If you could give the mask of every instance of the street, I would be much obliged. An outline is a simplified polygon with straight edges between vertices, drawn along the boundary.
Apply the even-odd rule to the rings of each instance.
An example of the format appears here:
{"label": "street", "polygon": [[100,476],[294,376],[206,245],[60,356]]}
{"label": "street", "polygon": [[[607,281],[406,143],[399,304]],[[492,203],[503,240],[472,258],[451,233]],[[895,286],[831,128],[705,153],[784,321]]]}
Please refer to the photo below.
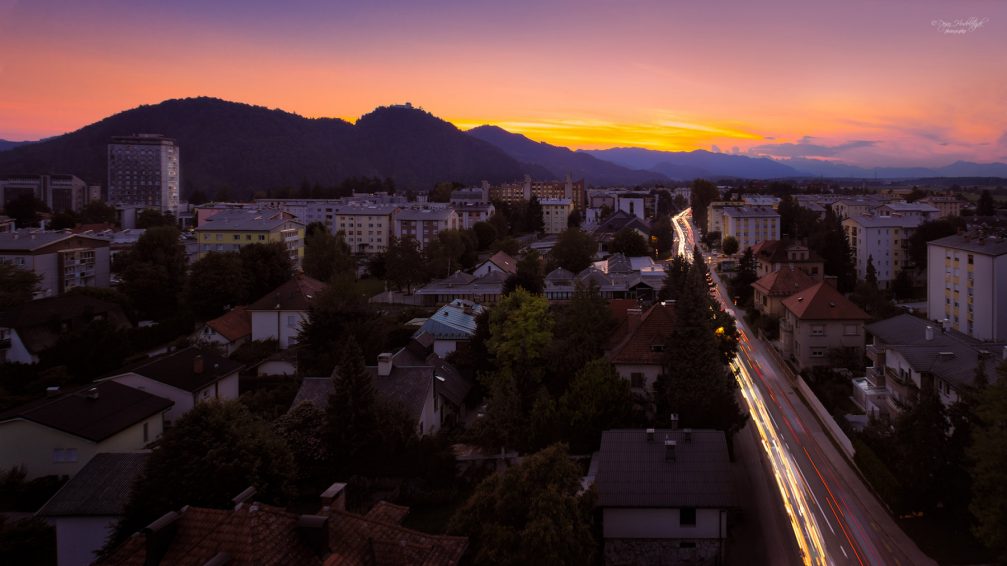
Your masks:
{"label": "street", "polygon": [[[716,286],[716,295],[725,310],[735,316],[740,336],[738,354],[732,363],[741,393],[765,454],[770,474],[774,477],[803,562],[807,564],[883,564],[906,565],[934,564],[899,527],[849,463],[834,445],[815,415],[796,391],[787,374],[768,350],[769,346],[751,333],[743,318],[743,311],[735,307],[716,271],[711,270]],[[673,218],[680,254],[691,259],[696,234],[688,209]]]}

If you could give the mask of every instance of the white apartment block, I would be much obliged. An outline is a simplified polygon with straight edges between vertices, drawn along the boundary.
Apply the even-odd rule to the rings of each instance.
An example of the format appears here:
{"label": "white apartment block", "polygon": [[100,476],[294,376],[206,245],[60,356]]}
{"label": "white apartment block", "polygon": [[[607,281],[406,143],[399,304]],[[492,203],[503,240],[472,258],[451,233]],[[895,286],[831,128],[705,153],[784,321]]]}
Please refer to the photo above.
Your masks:
{"label": "white apartment block", "polygon": [[990,341],[1007,341],[1007,241],[1003,238],[983,238],[966,235],[955,235],[928,242],[927,247],[927,280],[928,318],[942,323],[947,322],[951,328],[979,340]]}
{"label": "white apartment block", "polygon": [[962,208],[966,203],[955,195],[933,195],[922,198],[919,202],[928,204],[938,209],[937,218],[942,218],[952,216],[960,216]]}
{"label": "white apartment block", "polygon": [[353,253],[368,254],[381,253],[387,251],[393,228],[394,219],[399,209],[397,205],[364,205],[350,204],[333,208],[334,224],[327,224],[334,233],[342,232],[346,243]]}
{"label": "white apartment block", "polygon": [[738,240],[740,250],[744,250],[763,241],[780,239],[780,218],[778,213],[771,208],[749,207],[725,207],[722,211],[722,239],[731,236]]}
{"label": "white apartment block", "polygon": [[574,202],[570,199],[547,199],[540,200],[543,218],[543,231],[547,234],[557,234],[561,233],[567,229],[569,217],[574,209]]}
{"label": "white apartment block", "polygon": [[896,215],[886,216],[869,215],[851,217],[843,220],[842,224],[853,255],[858,279],[866,279],[868,261],[871,260],[876,271],[879,286],[887,288],[903,269],[912,267],[908,252],[910,238],[915,230],[925,220],[919,216],[906,216]]}
{"label": "white apartment block", "polygon": [[441,231],[459,229],[460,223],[458,214],[451,208],[441,207],[408,208],[400,210],[394,215],[393,222],[394,236],[399,239],[410,236],[416,240],[420,249],[425,249],[437,236]]}
{"label": "white apartment block", "polygon": [[833,202],[831,206],[835,214],[842,219],[865,215],[873,213],[877,208],[896,199],[876,195],[864,195],[859,197],[842,199]]}
{"label": "white apartment block", "polygon": [[715,232],[719,232],[723,235],[724,228],[723,225],[723,213],[726,208],[736,208],[743,207],[744,203],[737,201],[714,201],[709,204],[707,219],[706,234]]}
{"label": "white apartment block", "polygon": [[99,238],[63,232],[49,232],[29,233],[19,232],[0,234],[0,263],[5,263],[33,273],[41,277],[34,299],[60,295],[76,287],[97,287],[106,288],[110,286],[110,242]]}
{"label": "white apartment block", "polygon": [[156,134],[138,134],[140,135],[114,137],[108,147],[108,203],[141,206],[178,215],[180,183],[181,183],[179,148],[175,140]]}
{"label": "white apartment block", "polygon": [[900,202],[892,202],[881,206],[876,209],[876,214],[883,215],[918,216],[927,221],[938,218],[939,214],[939,210],[935,207],[927,203],[921,202],[910,203],[902,201]]}

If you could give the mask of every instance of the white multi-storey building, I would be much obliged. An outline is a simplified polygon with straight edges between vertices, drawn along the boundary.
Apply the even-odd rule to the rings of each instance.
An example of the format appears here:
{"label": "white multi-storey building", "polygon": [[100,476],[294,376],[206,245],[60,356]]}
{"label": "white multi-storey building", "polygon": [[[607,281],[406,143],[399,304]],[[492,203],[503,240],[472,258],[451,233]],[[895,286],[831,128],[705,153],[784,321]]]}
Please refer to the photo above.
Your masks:
{"label": "white multi-storey building", "polygon": [[452,208],[441,207],[408,208],[400,210],[393,217],[394,234],[396,238],[412,237],[418,244],[420,249],[423,249],[433,241],[441,231],[458,229],[460,225],[459,216]]}
{"label": "white multi-storey building", "polygon": [[547,234],[557,234],[561,233],[567,229],[570,215],[574,209],[573,201],[569,199],[547,199],[540,200],[543,218],[543,231]]}
{"label": "white multi-storey building", "polygon": [[175,140],[156,134],[138,134],[140,135],[114,137],[108,147],[108,200],[111,204],[140,206],[178,215],[180,183],[181,183],[179,149]]}
{"label": "white multi-storey building", "polygon": [[744,250],[763,241],[780,239],[780,215],[771,208],[747,207],[727,207],[722,209],[722,236],[725,238],[730,236],[736,238],[739,244],[739,249]]}
{"label": "white multi-storey building", "polygon": [[865,280],[869,259],[875,268],[879,286],[888,287],[901,270],[913,267],[908,252],[910,238],[915,230],[925,220],[920,216],[912,216],[890,215],[886,216],[868,215],[851,217],[843,220],[842,224],[853,255],[858,279]]}
{"label": "white multi-storey building", "polygon": [[1007,241],[1003,238],[983,238],[966,235],[955,235],[928,242],[927,247],[927,277],[928,317],[942,323],[947,322],[953,329],[980,340],[1007,341]]}

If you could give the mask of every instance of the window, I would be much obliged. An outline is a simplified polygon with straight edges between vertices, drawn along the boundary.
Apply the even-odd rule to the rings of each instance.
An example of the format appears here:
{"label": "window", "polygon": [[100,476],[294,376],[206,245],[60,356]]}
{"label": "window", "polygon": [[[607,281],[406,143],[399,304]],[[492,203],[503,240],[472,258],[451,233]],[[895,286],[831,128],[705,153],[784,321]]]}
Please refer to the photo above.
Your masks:
{"label": "window", "polygon": [[53,462],[58,463],[72,463],[78,461],[77,450],[74,448],[68,448],[66,449],[54,449],[53,454]]}
{"label": "window", "polygon": [[825,329],[824,325],[816,324],[811,325],[811,336],[825,336]]}
{"label": "window", "polygon": [[696,507],[684,507],[679,509],[680,521],[680,526],[696,526]]}
{"label": "window", "polygon": [[971,254],[970,253],[967,257],[967,262],[969,265],[973,265],[974,263],[974,256]]}
{"label": "window", "polygon": [[844,336],[855,336],[859,334],[859,330],[857,324],[845,324],[844,327]]}
{"label": "window", "polygon": [[825,358],[825,348],[819,347],[812,347],[810,353],[810,357],[815,358]]}
{"label": "window", "polygon": [[295,328],[297,325],[297,321],[298,317],[295,315],[288,315],[287,320],[287,326],[290,328]]}
{"label": "window", "polygon": [[264,241],[266,239],[265,235],[259,235],[258,238],[260,241]]}
{"label": "window", "polygon": [[642,389],[644,386],[644,375],[640,372],[633,372],[630,376],[632,388]]}

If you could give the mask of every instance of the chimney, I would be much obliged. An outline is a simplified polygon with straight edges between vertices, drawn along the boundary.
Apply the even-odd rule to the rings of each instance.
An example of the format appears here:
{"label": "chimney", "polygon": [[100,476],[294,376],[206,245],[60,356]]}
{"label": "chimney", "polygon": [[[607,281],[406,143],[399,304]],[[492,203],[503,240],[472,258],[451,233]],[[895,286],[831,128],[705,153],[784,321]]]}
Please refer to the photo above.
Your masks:
{"label": "chimney", "polygon": [[392,360],[392,353],[383,353],[378,355],[378,376],[389,376],[392,370],[393,365]]}
{"label": "chimney", "polygon": [[157,566],[167,553],[177,530],[177,521],[181,516],[178,512],[170,511],[153,522],[143,529],[146,542],[146,555],[145,566]]}
{"label": "chimney", "polygon": [[692,440],[692,429],[690,428],[685,428],[684,430],[683,428],[684,443],[689,444],[691,444]]}
{"label": "chimney", "polygon": [[649,429],[646,429],[646,439],[648,443],[652,443],[654,441],[655,433],[655,429],[651,428],[647,428]]}
{"label": "chimney", "polygon": [[235,505],[236,509],[254,497],[256,493],[256,489],[252,486],[250,486],[244,490],[233,498],[232,501]]}
{"label": "chimney", "polygon": [[925,339],[928,341],[932,341],[934,338],[934,330],[933,326],[927,325],[925,331]]}
{"label": "chimney", "polygon": [[671,429],[673,430],[677,430],[678,428],[679,417],[677,413],[673,413],[670,415]]}
{"label": "chimney", "polygon": [[193,373],[198,375],[204,373],[204,362],[203,358],[201,354],[197,354],[193,359]]}
{"label": "chimney", "polygon": [[951,324],[949,319],[945,318],[942,322],[942,333],[946,334],[947,333],[951,330]]}
{"label": "chimney", "polygon": [[823,279],[826,284],[832,286],[830,287],[837,288],[837,276],[831,275],[825,275]]}
{"label": "chimney", "polygon": [[345,483],[337,482],[332,484],[319,496],[323,507],[340,511],[345,511],[346,490],[347,484]]}
{"label": "chimney", "polygon": [[666,438],[664,442],[665,450],[665,460],[671,462],[676,461],[676,441]]}
{"label": "chimney", "polygon": [[99,400],[99,390],[95,387],[91,387],[86,391],[86,395],[87,399],[92,400]]}
{"label": "chimney", "polygon": [[298,520],[297,527],[297,531],[300,538],[318,557],[325,557],[330,553],[329,542],[328,516],[320,515],[301,515]]}
{"label": "chimney", "polygon": [[642,309],[638,307],[634,308],[630,308],[626,310],[627,315],[628,325],[629,332],[632,333],[639,327],[642,320]]}

